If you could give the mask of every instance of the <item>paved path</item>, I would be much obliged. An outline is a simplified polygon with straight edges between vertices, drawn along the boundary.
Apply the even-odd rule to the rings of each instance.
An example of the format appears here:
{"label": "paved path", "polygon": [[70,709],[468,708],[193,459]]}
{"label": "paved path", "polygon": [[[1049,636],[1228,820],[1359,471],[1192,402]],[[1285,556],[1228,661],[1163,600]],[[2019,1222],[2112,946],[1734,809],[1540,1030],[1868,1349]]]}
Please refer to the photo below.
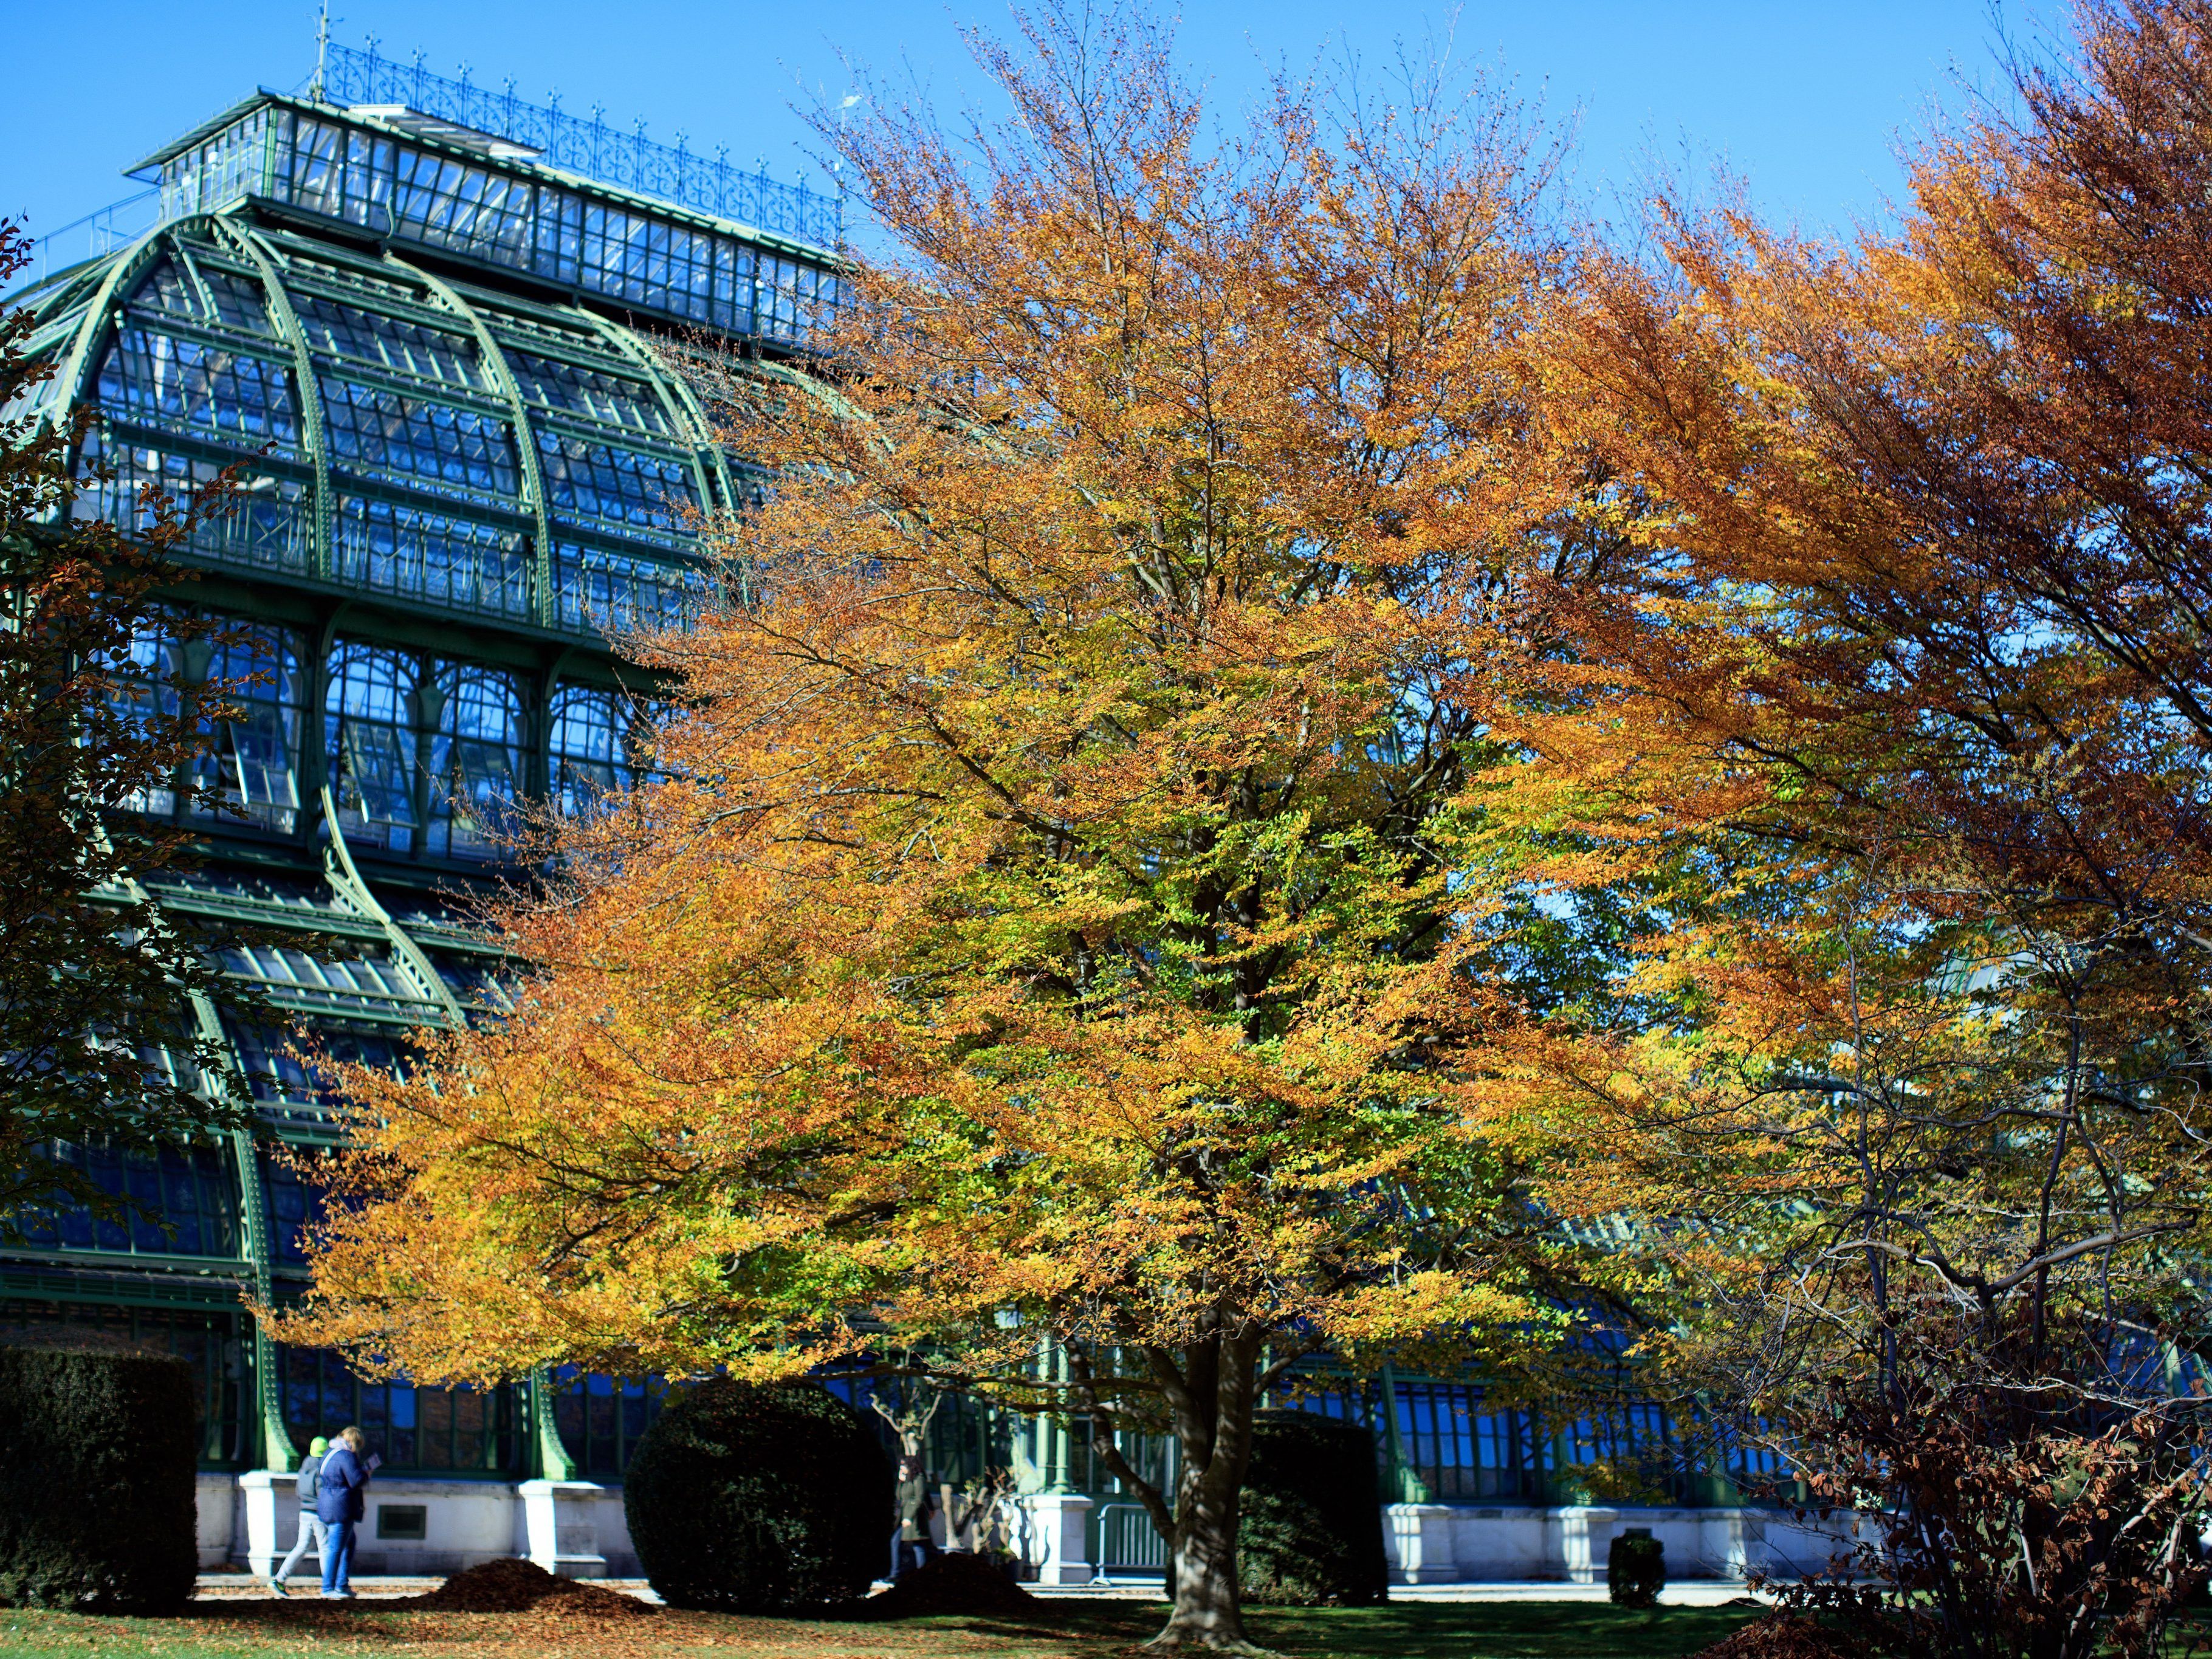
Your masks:
{"label": "paved path", "polygon": [[[1393,1602],[1563,1601],[1567,1602],[1604,1602],[1609,1596],[1603,1582],[1584,1584],[1551,1581],[1498,1581],[1390,1586],[1389,1595]],[[1659,1596],[1662,1605],[1711,1607],[1740,1601],[1765,1605],[1765,1599],[1753,1597],[1741,1582],[1690,1580],[1670,1583]],[[1043,1599],[1160,1600],[1163,1592],[1159,1581],[1130,1580],[1107,1584],[1057,1587],[1027,1584],[1023,1588]]]}
{"label": "paved path", "polygon": [[[203,1601],[268,1601],[276,1599],[266,1581],[242,1572],[203,1572],[197,1576],[195,1599]],[[351,1585],[360,1601],[388,1601],[422,1595],[440,1587],[446,1580],[438,1576],[353,1576]],[[594,1582],[658,1605],[659,1599],[643,1579],[602,1579]],[[319,1577],[302,1573],[288,1581],[289,1599],[310,1601],[320,1599]]]}
{"label": "paved path", "polygon": [[[1584,1584],[1556,1582],[1504,1581],[1391,1586],[1390,1600],[1407,1602],[1542,1601],[1605,1602],[1609,1595],[1603,1582]],[[1736,1604],[1766,1605],[1771,1598],[1754,1596],[1742,1583],[1732,1581],[1686,1580],[1669,1583],[1660,1594],[1661,1605],[1707,1607]]]}
{"label": "paved path", "polygon": [[[1513,1601],[1602,1602],[1607,1598],[1605,1585],[1554,1582],[1510,1581],[1391,1586],[1390,1600],[1404,1603]],[[1711,1607],[1754,1600],[1740,1582],[1686,1580],[1669,1584],[1660,1595],[1663,1605]],[[1162,1594],[1159,1581],[1134,1581],[1076,1587],[1024,1586],[1043,1599],[1158,1601]],[[265,1581],[241,1572],[199,1574],[195,1598],[203,1601],[264,1601],[274,1599]],[[362,1601],[400,1599],[426,1594],[445,1581],[436,1577],[356,1576],[351,1583]],[[643,1580],[607,1579],[596,1582],[657,1604],[659,1598]],[[319,1600],[319,1581],[313,1576],[299,1576],[288,1583],[293,1600]]]}

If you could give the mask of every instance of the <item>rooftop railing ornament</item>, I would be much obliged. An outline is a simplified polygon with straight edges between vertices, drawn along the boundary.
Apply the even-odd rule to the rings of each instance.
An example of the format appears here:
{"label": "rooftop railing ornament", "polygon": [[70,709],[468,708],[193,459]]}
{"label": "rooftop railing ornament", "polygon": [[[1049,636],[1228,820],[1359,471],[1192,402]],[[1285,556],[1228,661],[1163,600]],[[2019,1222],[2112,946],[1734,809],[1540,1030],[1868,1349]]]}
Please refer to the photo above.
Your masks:
{"label": "rooftop railing ornament", "polygon": [[364,51],[330,42],[322,74],[323,97],[340,106],[396,105],[530,149],[544,163],[611,185],[827,247],[842,246],[842,201],[838,196],[770,179],[763,163],[750,173],[729,163],[720,151],[711,160],[690,151],[684,134],[674,147],[646,138],[642,118],[629,133],[605,124],[604,107],[595,105],[589,120],[561,112],[557,94],[544,106],[517,97],[511,79],[498,91],[474,85],[465,66],[458,80],[428,71],[419,52],[408,64],[381,58],[373,38]]}
{"label": "rooftop railing ornament", "polygon": [[26,279],[26,285],[40,283],[56,272],[89,259],[100,258],[135,240],[161,221],[161,191],[157,186],[141,190],[32,240],[34,265]]}

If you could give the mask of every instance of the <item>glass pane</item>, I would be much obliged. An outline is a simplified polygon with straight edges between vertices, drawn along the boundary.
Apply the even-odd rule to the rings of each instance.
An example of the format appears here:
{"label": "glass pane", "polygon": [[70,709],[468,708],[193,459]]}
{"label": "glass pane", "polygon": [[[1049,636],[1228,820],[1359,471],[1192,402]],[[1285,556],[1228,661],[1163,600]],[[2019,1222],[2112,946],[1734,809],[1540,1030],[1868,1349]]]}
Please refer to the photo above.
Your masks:
{"label": "glass pane", "polygon": [[99,380],[99,399],[110,416],[195,434],[289,459],[297,452],[297,421],[288,368],[280,362],[157,331],[132,322],[121,329],[102,362]]}
{"label": "glass pane", "polygon": [[319,378],[332,456],[354,471],[403,473],[424,487],[442,492],[514,499],[519,493],[519,477],[511,435],[505,422],[483,412],[409,396],[325,374]]}
{"label": "glass pane", "polygon": [[708,599],[708,580],[704,570],[676,562],[562,543],[556,550],[554,570],[559,620],[567,626],[616,633],[678,628],[686,625]]}
{"label": "glass pane", "polygon": [[341,500],[336,523],[336,559],[340,579],[374,589],[429,601],[452,609],[526,619],[532,614],[528,544],[523,535],[430,511],[351,496]]}
{"label": "glass pane", "polygon": [[611,424],[665,436],[675,436],[675,428],[654,390],[644,382],[613,373],[510,348],[504,354],[525,396],[537,403]]}
{"label": "glass pane", "polygon": [[594,518],[639,530],[673,533],[696,501],[688,466],[678,460],[540,428],[537,434],[550,503],[561,515]]}
{"label": "glass pane", "polygon": [[503,855],[520,824],[517,814],[525,739],[522,697],[514,679],[500,671],[447,663],[439,667],[436,684],[441,700],[437,732],[432,742],[433,815],[426,845],[432,853],[458,858],[489,859]]}
{"label": "glass pane", "polygon": [[480,392],[489,390],[489,383],[480,365],[476,337],[359,307],[318,294],[300,293],[292,301],[311,346],[319,352],[370,363],[393,371]]}
{"label": "glass pane", "polygon": [[650,736],[628,696],[612,689],[563,684],[556,690],[552,706],[551,752],[554,759],[556,803],[562,813],[572,816],[589,811],[600,799],[616,790],[634,787],[647,773]]}
{"label": "glass pane", "polygon": [[412,850],[418,821],[415,801],[414,713],[419,670],[411,653],[346,641],[331,657],[325,722],[332,787],[343,829],[349,838],[398,853]]}
{"label": "glass pane", "polygon": [[219,638],[210,641],[210,677],[228,684],[227,698],[240,714],[216,733],[210,781],[221,805],[202,809],[230,822],[245,821],[287,834],[295,828],[300,803],[297,759],[307,680],[298,641],[289,630],[264,626],[243,627],[225,622]]}

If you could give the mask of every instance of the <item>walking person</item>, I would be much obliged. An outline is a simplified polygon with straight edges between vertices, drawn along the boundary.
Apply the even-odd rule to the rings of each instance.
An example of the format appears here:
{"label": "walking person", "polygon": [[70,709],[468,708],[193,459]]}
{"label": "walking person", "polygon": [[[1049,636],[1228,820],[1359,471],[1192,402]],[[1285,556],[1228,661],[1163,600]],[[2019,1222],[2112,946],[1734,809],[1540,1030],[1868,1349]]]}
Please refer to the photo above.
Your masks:
{"label": "walking person", "polygon": [[327,1599],[354,1599],[349,1574],[356,1526],[365,1514],[364,1492],[370,1478],[364,1433],[356,1425],[342,1430],[318,1471],[317,1514],[326,1527],[327,1539],[323,1557],[322,1595]]}
{"label": "walking person", "polygon": [[327,1439],[319,1435],[312,1440],[308,1454],[297,1472],[298,1528],[295,1541],[271,1577],[271,1589],[278,1597],[289,1596],[286,1582],[311,1544],[317,1551],[319,1567],[322,1565],[327,1553],[325,1524],[315,1512],[319,1470],[330,1444]]}
{"label": "walking person", "polygon": [[908,1570],[927,1565],[939,1553],[931,1534],[930,1517],[935,1505],[921,1459],[908,1455],[901,1461],[896,1492],[898,1526],[894,1577],[901,1576]]}

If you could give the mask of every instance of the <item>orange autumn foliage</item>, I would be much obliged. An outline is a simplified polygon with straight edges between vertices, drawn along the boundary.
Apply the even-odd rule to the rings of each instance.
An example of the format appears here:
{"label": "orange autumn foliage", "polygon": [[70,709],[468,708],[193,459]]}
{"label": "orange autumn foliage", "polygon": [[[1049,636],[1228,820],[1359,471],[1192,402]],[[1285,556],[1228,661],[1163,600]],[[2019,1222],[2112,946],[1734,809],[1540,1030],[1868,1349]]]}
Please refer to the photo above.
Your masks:
{"label": "orange autumn foliage", "polygon": [[1677,1297],[1683,1323],[1662,1340],[1680,1384],[1739,1401],[1781,1435],[1833,1386],[1899,1402],[1964,1387],[2042,1389],[2046,1402],[2166,1401],[2160,1344],[2197,1341],[2209,1181],[2205,983],[2212,975],[2211,682],[2201,623],[2212,597],[2207,384],[2212,159],[2198,115],[2212,95],[2212,7],[2146,2],[2084,7],[2078,61],[2022,69],[2017,119],[1987,112],[1929,144],[1902,227],[1836,248],[1775,233],[1740,207],[1705,216],[1661,202],[1654,264],[1595,254],[1544,343],[1548,410],[1607,474],[1594,514],[1632,547],[1610,586],[1560,593],[1555,615],[1573,645],[1504,730],[1541,757],[1497,792],[1491,823],[1514,880],[1552,883],[1555,907],[1635,896],[1617,975],[1568,1018],[1526,1029],[1496,1111],[1528,1148],[1601,1146],[1603,1158],[1545,1161],[1544,1198],[1569,1217],[1645,1218],[1621,1273]]}
{"label": "orange autumn foliage", "polygon": [[[1417,84],[1395,110],[1346,100],[1326,127],[1310,88],[1287,85],[1246,129],[1210,137],[1161,40],[1141,27],[1101,36],[1053,13],[1015,50],[978,48],[1017,114],[956,144],[914,112],[828,130],[896,252],[855,270],[834,351],[819,368],[687,359],[738,448],[778,481],[757,506],[718,526],[738,603],[635,648],[682,688],[659,754],[670,779],[560,830],[562,878],[497,919],[534,975],[504,1021],[437,1039],[406,1079],[353,1075],[362,1109],[315,1253],[316,1294],[289,1328],[430,1378],[489,1377],[540,1364],[777,1376],[896,1343],[943,1377],[1076,1415],[1174,1544],[1178,1607],[1163,1640],[1237,1644],[1236,1504],[1258,1390],[1304,1354],[1504,1359],[1557,1316],[1560,1253],[1480,1120],[1476,1052],[1506,1012],[1496,905],[1454,896],[1466,787],[1494,699],[1528,650],[1531,580],[1556,584],[1590,554],[1558,531],[1584,471],[1540,441],[1521,343],[1553,265],[1530,216],[1545,168],[1509,112]],[[1121,1462],[1116,1431],[1145,1426],[1179,1437],[1179,1480],[1163,1492]],[[1036,1370],[1042,1340],[1066,1359],[1060,1379]]]}

